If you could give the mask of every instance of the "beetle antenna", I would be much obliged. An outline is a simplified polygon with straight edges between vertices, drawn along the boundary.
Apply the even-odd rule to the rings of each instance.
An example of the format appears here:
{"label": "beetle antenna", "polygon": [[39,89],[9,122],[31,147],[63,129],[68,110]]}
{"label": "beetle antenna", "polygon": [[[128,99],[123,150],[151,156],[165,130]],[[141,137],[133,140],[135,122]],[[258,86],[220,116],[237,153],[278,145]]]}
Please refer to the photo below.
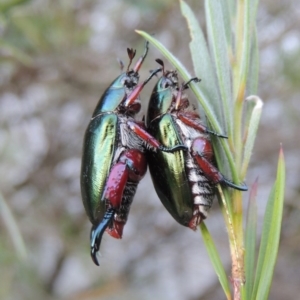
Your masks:
{"label": "beetle antenna", "polygon": [[202,80],[196,77],[195,77],[193,78],[192,78],[188,81],[185,83],[183,83],[183,89],[187,89],[189,84],[194,81],[195,82],[197,83],[201,81]]}
{"label": "beetle antenna", "polygon": [[137,62],[136,63],[133,69],[133,71],[137,73],[142,65],[147,55],[149,48],[149,43],[147,40],[145,43],[145,48],[144,52]]}
{"label": "beetle antenna", "polygon": [[157,75],[157,72],[158,74],[161,70],[162,72],[162,68],[159,68],[153,71],[151,71],[151,73],[149,77],[143,82],[143,86],[147,84],[151,79],[152,77]]}
{"label": "beetle antenna", "polygon": [[160,59],[159,58],[155,60],[156,62],[162,66],[163,76],[165,76],[164,62]]}
{"label": "beetle antenna", "polygon": [[[157,70],[151,70],[153,69],[149,70],[149,72],[151,75],[153,71],[154,72]],[[157,77],[158,77],[157,74],[158,73],[153,74]],[[162,70],[162,69],[161,68],[161,70]]]}
{"label": "beetle antenna", "polygon": [[133,59],[135,56],[136,52],[137,51],[132,48],[127,48],[127,51],[129,59],[129,63],[127,68],[127,72],[129,72],[129,69]]}

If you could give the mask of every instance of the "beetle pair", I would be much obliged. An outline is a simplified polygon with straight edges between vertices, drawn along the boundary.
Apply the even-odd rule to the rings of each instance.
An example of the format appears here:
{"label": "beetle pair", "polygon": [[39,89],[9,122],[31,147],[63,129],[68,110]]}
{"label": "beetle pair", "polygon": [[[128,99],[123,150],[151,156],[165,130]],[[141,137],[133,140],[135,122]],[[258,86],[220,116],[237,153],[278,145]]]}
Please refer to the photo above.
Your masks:
{"label": "beetle pair", "polygon": [[[147,116],[147,131],[144,124],[134,119],[135,115],[140,111],[141,106],[139,95],[143,88],[161,69],[155,70],[142,84],[138,84],[139,76],[138,72],[148,52],[148,43],[146,43],[145,51],[131,70],[130,65],[136,53],[132,49],[127,49],[130,62],[126,71],[116,78],[103,94],[96,107],[86,131],[84,139],[81,178],[81,187],[83,203],[87,214],[92,224],[91,235],[91,256],[95,264],[99,265],[96,255],[99,250],[102,236],[105,230],[112,236],[121,239],[124,226],[127,220],[131,204],[139,182],[146,173],[148,163],[152,178],[157,194],[166,208],[179,223],[194,229],[206,217],[214,195],[214,187],[218,182],[240,190],[246,190],[246,186],[238,186],[227,180],[212,163],[213,155],[209,134],[214,134],[221,137],[225,137],[212,132],[201,124],[199,115],[194,111],[189,111],[189,102],[183,92],[188,86],[189,82],[179,87],[177,73],[165,71],[162,60],[156,60],[162,67],[163,74],[154,88],[149,104]],[[199,81],[193,77],[192,81]]]}

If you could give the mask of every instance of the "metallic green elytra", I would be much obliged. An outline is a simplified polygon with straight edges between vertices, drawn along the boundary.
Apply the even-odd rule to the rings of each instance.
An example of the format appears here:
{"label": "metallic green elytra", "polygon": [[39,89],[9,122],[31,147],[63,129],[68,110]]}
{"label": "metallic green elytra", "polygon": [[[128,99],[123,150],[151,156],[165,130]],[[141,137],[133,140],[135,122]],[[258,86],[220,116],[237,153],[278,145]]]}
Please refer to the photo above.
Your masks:
{"label": "metallic green elytra", "polygon": [[163,75],[158,81],[152,92],[149,102],[146,121],[146,125],[148,132],[166,147],[173,147],[177,145],[185,145],[188,149],[174,152],[175,153],[151,152],[147,153],[148,164],[154,186],[158,196],[165,207],[177,222],[194,230],[201,221],[207,217],[215,194],[215,185],[220,184],[244,191],[248,189],[245,185],[240,186],[233,183],[224,177],[217,168],[214,163],[213,151],[210,139],[211,134],[215,135],[221,138],[226,138],[226,136],[210,131],[202,124],[199,114],[193,106],[191,106],[187,97],[183,92],[191,81],[199,82],[199,78],[193,78],[189,81],[179,86],[178,79],[176,71],[165,71],[163,62],[159,59],[157,61],[163,68]]}
{"label": "metallic green elytra", "polygon": [[86,131],[84,139],[84,154],[82,158],[81,184],[82,188],[82,197],[84,206],[88,216],[92,224],[96,224],[102,220],[105,212],[105,203],[102,194],[104,190],[106,181],[110,171],[117,145],[116,144],[117,130],[118,122],[116,114],[101,114],[99,117],[92,119]]}
{"label": "metallic green elytra", "polygon": [[[175,153],[149,152],[147,155],[148,164],[153,183],[158,196],[165,207],[177,222],[187,227],[192,218],[193,214],[193,199],[187,173],[185,167],[185,151],[176,151]],[[148,108],[147,121],[147,126],[148,132],[152,135],[164,145],[168,147],[172,147],[179,144],[184,144],[180,136],[176,124],[172,115],[167,112],[171,105],[173,97],[171,87],[165,88],[161,83],[165,81],[165,77],[159,78],[159,80],[152,93]]]}

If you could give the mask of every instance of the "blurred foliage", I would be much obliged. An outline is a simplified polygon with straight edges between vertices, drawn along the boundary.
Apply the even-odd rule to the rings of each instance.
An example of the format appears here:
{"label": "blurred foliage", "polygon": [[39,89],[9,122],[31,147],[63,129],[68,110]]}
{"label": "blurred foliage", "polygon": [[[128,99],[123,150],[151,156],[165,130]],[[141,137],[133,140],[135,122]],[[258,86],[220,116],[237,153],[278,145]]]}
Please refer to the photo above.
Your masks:
{"label": "blurred foliage", "polygon": [[[82,138],[94,106],[104,89],[119,73],[118,58],[126,59],[126,47],[137,47],[137,52],[142,51],[144,42],[133,30],[140,29],[153,33],[192,70],[188,50],[189,38],[184,18],[180,14],[179,4],[175,1],[104,1],[64,0],[60,1],[42,0],[3,0],[0,6],[0,190],[24,240],[28,255],[25,262],[19,261],[4,218],[0,218],[0,299],[99,299],[150,299],[154,297],[162,299],[215,299],[219,289],[214,287],[214,275],[205,255],[199,257],[202,246],[197,235],[178,225],[163,210],[153,191],[151,181],[143,180],[135,200],[122,242],[106,237],[103,242],[103,263],[100,269],[94,268],[89,256],[89,224],[80,199],[79,174]],[[294,299],[299,266],[299,204],[299,147],[295,138],[298,133],[300,109],[298,104],[299,92],[297,85],[296,61],[300,46],[297,30],[300,26],[299,10],[295,9],[296,3],[264,0],[258,13],[258,34],[261,46],[261,68],[260,95],[266,102],[265,113],[262,117],[263,124],[254,151],[253,162],[246,180],[249,185],[254,181],[255,174],[260,173],[260,184],[269,190],[275,169],[279,145],[274,144],[274,140],[283,140],[288,171],[287,186],[288,209],[283,223],[282,246],[279,252],[279,266],[275,271],[275,281],[271,289],[271,299]],[[225,233],[218,222],[219,212],[216,205],[209,218],[210,226],[216,224],[219,246],[226,244]],[[160,54],[151,48],[141,75],[144,79]],[[194,0],[187,3],[203,16],[203,2]],[[293,54],[285,46],[291,38],[293,42]],[[282,278],[288,276],[290,280],[282,285]],[[203,285],[199,287],[197,278],[202,278]],[[258,190],[258,204],[261,198]]]}

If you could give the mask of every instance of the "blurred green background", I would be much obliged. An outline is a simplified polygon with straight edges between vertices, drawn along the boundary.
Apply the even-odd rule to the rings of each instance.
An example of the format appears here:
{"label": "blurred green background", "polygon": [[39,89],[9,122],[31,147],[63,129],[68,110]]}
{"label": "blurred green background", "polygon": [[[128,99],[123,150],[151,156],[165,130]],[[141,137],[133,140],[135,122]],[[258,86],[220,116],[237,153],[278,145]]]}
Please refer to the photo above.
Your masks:
{"label": "blurred green background", "polygon": [[[189,36],[185,20],[181,15],[178,2],[170,0],[145,1],[91,0],[1,0],[0,6],[0,190],[2,195],[0,199],[0,299],[159,299],[225,299],[204,248],[199,232],[195,233],[177,224],[163,208],[154,191],[148,174],[140,184],[122,240],[115,240],[105,234],[101,248],[101,265],[98,269],[92,262],[89,255],[89,238],[90,224],[81,203],[79,176],[83,135],[97,101],[104,90],[120,72],[117,57],[127,63],[126,47],[136,48],[138,55],[143,51],[144,41],[133,29],[141,29],[153,34],[181,60],[193,75],[189,53]],[[262,0],[258,12],[258,29],[261,63],[259,94],[265,103],[257,140],[246,182],[250,186],[259,177],[258,208],[261,222],[268,194],[275,177],[279,147],[282,142],[287,166],[286,198],[280,249],[270,299],[296,299],[299,294],[300,262],[300,220],[299,216],[300,172],[299,146],[300,92],[300,3],[296,1]],[[219,209],[216,202],[206,223],[215,238],[225,265],[230,269],[227,236]],[[155,58],[162,57],[152,46],[141,72],[141,79],[146,78],[150,69],[156,68]],[[203,1],[187,1],[199,17],[200,23],[204,24]],[[145,108],[153,85],[153,80],[141,94]],[[245,192],[244,201],[246,207],[248,196]]]}

